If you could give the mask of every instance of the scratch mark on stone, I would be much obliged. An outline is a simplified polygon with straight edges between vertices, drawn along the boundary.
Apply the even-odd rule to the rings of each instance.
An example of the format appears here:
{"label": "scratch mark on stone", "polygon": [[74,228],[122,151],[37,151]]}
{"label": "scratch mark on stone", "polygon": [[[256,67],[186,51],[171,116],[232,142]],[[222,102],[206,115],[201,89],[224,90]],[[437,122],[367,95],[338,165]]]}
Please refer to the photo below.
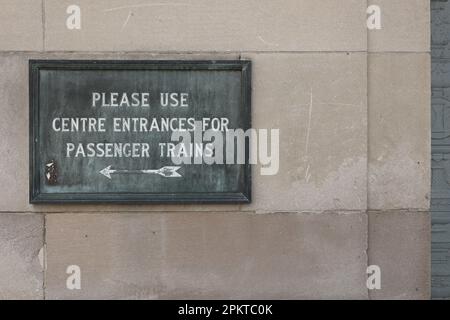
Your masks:
{"label": "scratch mark on stone", "polygon": [[[308,162],[309,145],[311,126],[312,115],[313,103],[313,90],[311,86],[310,89],[310,101],[308,107],[309,107],[308,114],[308,119],[306,135],[305,146],[305,152],[304,159]],[[305,181],[308,183],[310,179],[311,175],[309,172],[310,168],[310,164],[308,164],[305,173]]]}
{"label": "scratch mark on stone", "polygon": [[44,243],[44,246],[39,250],[38,257],[39,262],[43,270],[45,270],[47,269],[46,252],[46,247]]}
{"label": "scratch mark on stone", "polygon": [[315,103],[318,104],[323,105],[340,106],[356,107],[360,107],[360,104],[341,103],[329,102],[331,103],[324,103],[318,102],[320,103]]}
{"label": "scratch mark on stone", "polygon": [[308,157],[309,148],[309,144],[311,127],[312,112],[313,106],[313,91],[311,86],[310,91],[310,100],[309,107],[308,120],[306,136],[305,149],[305,157]]}
{"label": "scratch mark on stone", "polygon": [[164,6],[190,6],[190,4],[184,3],[154,3],[150,4],[141,4],[122,6],[105,9],[104,12],[108,12],[126,9],[139,8],[145,7]]}
{"label": "scratch mark on stone", "polygon": [[[362,104],[341,103],[327,102],[314,102],[314,105],[328,106],[347,107],[361,107]],[[308,104],[297,104],[294,106],[305,107],[309,106],[309,102]]]}
{"label": "scratch mark on stone", "polygon": [[276,43],[269,42],[265,40],[259,35],[257,37],[259,40],[265,44],[272,46],[280,46]]}
{"label": "scratch mark on stone", "polygon": [[133,17],[133,14],[130,10],[128,14],[128,15],[123,25],[122,26],[121,30],[123,30],[125,28],[129,21],[131,17],[132,15]]}
{"label": "scratch mark on stone", "polygon": [[308,165],[305,173],[305,179],[307,183],[308,183],[311,177],[311,174],[309,173],[310,167],[309,163]]}

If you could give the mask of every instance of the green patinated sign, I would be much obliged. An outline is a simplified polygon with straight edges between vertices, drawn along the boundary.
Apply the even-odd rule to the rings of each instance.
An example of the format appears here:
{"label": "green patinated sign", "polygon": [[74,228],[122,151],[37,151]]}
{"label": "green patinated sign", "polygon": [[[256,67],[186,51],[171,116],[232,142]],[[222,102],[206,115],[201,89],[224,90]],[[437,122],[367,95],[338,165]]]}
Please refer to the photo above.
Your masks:
{"label": "green patinated sign", "polygon": [[248,161],[248,146],[237,143],[225,144],[226,137],[238,137],[239,130],[244,131],[250,128],[251,65],[248,61],[38,61],[32,60],[30,67],[30,203],[60,202],[249,202],[251,186],[250,169]]}

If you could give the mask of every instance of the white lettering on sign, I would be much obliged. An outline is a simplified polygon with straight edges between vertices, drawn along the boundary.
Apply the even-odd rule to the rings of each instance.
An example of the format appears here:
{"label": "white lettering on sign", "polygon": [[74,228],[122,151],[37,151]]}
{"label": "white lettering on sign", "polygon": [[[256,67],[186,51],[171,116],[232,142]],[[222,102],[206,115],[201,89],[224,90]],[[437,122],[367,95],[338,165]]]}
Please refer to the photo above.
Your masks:
{"label": "white lettering on sign", "polygon": [[175,107],[188,107],[187,100],[188,94],[186,93],[161,93],[160,96],[160,103],[162,107],[168,107],[166,106]]}
{"label": "white lettering on sign", "polygon": [[92,107],[150,107],[150,93],[147,92],[143,93],[132,93],[132,94],[113,92],[108,93],[102,92],[92,92]]}
{"label": "white lettering on sign", "polygon": [[56,132],[104,132],[106,131],[105,127],[105,123],[106,119],[104,118],[54,118],[52,122],[52,129]]}
{"label": "white lettering on sign", "polygon": [[[63,135],[69,133],[88,133],[101,135],[97,141],[93,140],[81,142],[64,139],[64,157],[69,158],[149,158],[153,157],[168,158],[175,164],[244,164],[246,156],[246,140],[250,141],[249,154],[249,164],[256,164],[258,159],[262,165],[260,174],[267,175],[277,174],[279,167],[279,130],[275,129],[270,131],[271,149],[269,153],[267,130],[243,129],[230,127],[231,120],[226,117],[151,117],[152,109],[160,108],[173,115],[177,107],[181,111],[190,106],[188,92],[161,92],[154,96],[149,92],[109,92],[95,91],[90,93],[90,107],[102,113],[111,112],[112,117],[54,117],[51,122],[52,130]],[[171,142],[159,142],[152,147],[150,143],[143,141],[123,141],[120,134],[127,133],[154,133],[171,132]],[[157,169],[140,170],[139,173],[156,174],[166,177],[180,177],[177,171],[180,167],[165,166]],[[101,171],[104,176],[110,178],[112,174],[127,174],[131,170],[112,168],[111,165]],[[125,117],[118,116],[125,110],[133,110],[132,113],[138,115],[137,111],[141,110],[145,112],[145,116]],[[111,131],[114,141],[107,141],[102,134]],[[259,141],[259,154],[256,146]],[[191,135],[195,140],[191,143]],[[224,148],[227,153],[223,154]]]}

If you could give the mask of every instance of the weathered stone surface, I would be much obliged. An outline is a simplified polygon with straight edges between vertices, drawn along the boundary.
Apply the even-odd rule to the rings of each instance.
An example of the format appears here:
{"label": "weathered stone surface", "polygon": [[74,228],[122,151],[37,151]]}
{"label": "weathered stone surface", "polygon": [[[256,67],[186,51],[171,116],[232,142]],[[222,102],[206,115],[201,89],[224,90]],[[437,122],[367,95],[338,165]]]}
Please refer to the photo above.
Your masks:
{"label": "weathered stone surface", "polygon": [[[254,169],[252,206],[242,206],[242,210],[277,211],[323,210],[334,209],[363,210],[366,206],[366,138],[367,127],[366,102],[366,54],[266,54],[250,55],[254,65],[253,102],[253,125],[258,128],[280,128],[280,172],[274,176],[260,176],[258,167]],[[52,212],[77,211],[184,211],[239,210],[239,205],[183,206],[132,206],[102,205],[92,206],[28,205],[28,59],[45,57],[39,54],[27,55],[4,55],[0,57],[3,74],[0,84],[0,108],[3,116],[0,120],[0,132],[4,139],[0,140],[0,148],[7,151],[0,161],[0,191],[5,195],[1,207],[1,211],[29,211]],[[153,59],[182,58],[202,59],[209,58],[204,55],[187,55],[109,54],[105,55],[55,54],[44,56],[51,59],[84,59],[88,58],[105,59]],[[222,58],[236,58],[236,55],[223,55]],[[310,109],[311,95],[313,104]]]}
{"label": "weathered stone surface", "polygon": [[0,299],[43,299],[43,269],[40,264],[39,253],[44,244],[43,238],[44,230],[44,219],[42,215],[28,214],[0,213]]}
{"label": "weathered stone surface", "polygon": [[368,48],[370,52],[430,52],[430,0],[369,0],[367,5],[378,5],[381,10],[381,30],[368,30]]}
{"label": "weathered stone surface", "polygon": [[[176,298],[321,298],[425,299],[430,297],[429,199],[430,171],[430,106],[429,51],[429,2],[425,0],[320,0],[288,0],[282,5],[271,0],[231,1],[190,0],[186,2],[122,0],[79,1],[59,0],[0,0],[0,25],[4,31],[0,36],[0,51],[39,51],[44,49],[66,51],[97,51],[106,53],[0,53],[0,151],[0,212],[0,299],[39,299],[44,297],[43,265],[47,259],[46,297],[50,299],[103,298],[141,299]],[[253,168],[253,203],[249,205],[48,205],[30,206],[28,200],[28,59],[237,59],[238,57],[253,59],[253,125],[257,128],[280,128],[280,169],[276,176],[260,176],[260,166]],[[365,22],[367,4],[379,4],[382,10],[382,29],[367,33]],[[368,292],[366,285],[366,262],[382,267],[382,290]],[[433,259],[440,259],[449,249],[441,235],[449,230],[446,217],[435,229]],[[77,3],[81,8],[82,30],[68,30],[66,7]],[[67,290],[68,265],[80,265],[82,274],[82,290]],[[47,255],[43,251],[44,217],[38,214],[8,213],[12,212],[47,212]],[[375,210],[413,208],[409,211],[390,211],[362,213],[368,206]],[[436,298],[449,294],[446,286],[436,291]],[[446,266],[442,264],[436,275],[446,274]],[[150,54],[145,51],[166,52],[171,54]],[[367,71],[367,46],[370,53]],[[369,115],[367,111],[367,93],[369,98]]]}
{"label": "weathered stone surface", "polygon": [[19,55],[6,54],[1,56],[0,61],[0,70],[2,70],[2,75],[0,78],[0,112],[2,116],[0,118],[0,148],[2,155],[0,158],[0,177],[1,211],[27,211],[28,205],[28,126],[28,68],[27,61],[23,56]]}
{"label": "weathered stone surface", "polygon": [[43,35],[42,12],[42,2],[34,0],[0,0],[0,31],[0,51],[38,51],[43,49]]}
{"label": "weathered stone surface", "polygon": [[[122,299],[195,298],[248,298],[367,298],[366,273],[367,216],[363,213],[341,213],[323,214],[270,214],[260,215],[240,213],[186,213],[106,214],[48,214],[46,223],[47,249],[46,298],[51,299],[105,298]],[[81,269],[81,290],[70,290],[66,289],[66,270],[69,265],[78,265]]]}
{"label": "weathered stone surface", "polygon": [[370,298],[375,299],[430,299],[430,216],[428,212],[414,212],[400,211],[398,212],[369,212],[369,265],[378,265],[381,269],[381,290],[370,290]]}
{"label": "weathered stone surface", "polygon": [[244,210],[271,211],[314,211],[339,209],[352,210],[362,210],[366,209],[367,161],[367,130],[366,55],[362,53],[354,54],[337,53],[333,54],[270,54],[242,55],[253,61],[253,77],[252,124],[255,128],[280,129],[280,159],[279,172],[275,175],[261,175],[259,166],[253,169],[253,204],[241,206]]}
{"label": "weathered stone surface", "polygon": [[393,54],[369,54],[369,81],[368,85],[369,97],[369,190],[368,203],[370,209],[393,209],[412,208],[428,210],[429,206],[430,180],[430,61],[429,54],[403,53]]}
{"label": "weathered stone surface", "polygon": [[81,30],[70,30],[66,27],[67,7],[75,2],[67,0],[45,0],[45,46],[47,50],[90,51],[261,51],[365,51],[367,46],[367,36],[365,22],[366,1],[358,0],[322,0],[318,6],[317,1],[305,0],[291,0],[280,3],[268,0],[253,0],[247,1],[231,0],[170,1],[166,0],[145,2],[134,0],[104,0],[98,1],[80,0],[75,3],[81,8]]}

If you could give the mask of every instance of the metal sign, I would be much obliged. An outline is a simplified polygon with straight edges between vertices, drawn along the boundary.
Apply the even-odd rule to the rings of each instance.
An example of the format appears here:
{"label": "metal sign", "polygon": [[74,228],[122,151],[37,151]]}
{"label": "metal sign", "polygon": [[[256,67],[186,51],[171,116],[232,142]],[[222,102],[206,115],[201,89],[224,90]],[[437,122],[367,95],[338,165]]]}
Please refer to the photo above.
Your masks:
{"label": "metal sign", "polygon": [[250,128],[251,63],[247,61],[118,61],[30,60],[30,203],[68,202],[128,202],[132,203],[159,202],[206,203],[250,202],[251,184],[248,144],[236,141]]}

